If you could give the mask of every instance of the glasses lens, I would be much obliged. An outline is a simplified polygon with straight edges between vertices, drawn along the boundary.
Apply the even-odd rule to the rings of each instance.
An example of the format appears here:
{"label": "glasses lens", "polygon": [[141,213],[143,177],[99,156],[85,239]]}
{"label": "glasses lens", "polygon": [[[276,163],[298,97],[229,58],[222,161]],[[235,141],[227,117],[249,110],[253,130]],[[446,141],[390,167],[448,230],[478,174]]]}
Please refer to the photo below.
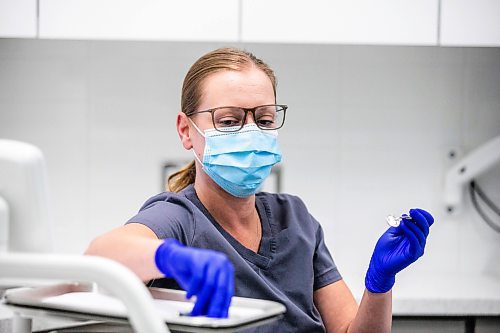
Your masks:
{"label": "glasses lens", "polygon": [[262,129],[268,129],[270,130],[279,128],[283,125],[285,113],[285,109],[281,106],[275,105],[264,106],[258,107],[255,111],[255,121],[258,127]]}
{"label": "glasses lens", "polygon": [[245,114],[244,110],[237,108],[227,107],[216,109],[213,113],[213,119],[216,129],[223,131],[231,131],[238,130],[241,128],[244,121]]}

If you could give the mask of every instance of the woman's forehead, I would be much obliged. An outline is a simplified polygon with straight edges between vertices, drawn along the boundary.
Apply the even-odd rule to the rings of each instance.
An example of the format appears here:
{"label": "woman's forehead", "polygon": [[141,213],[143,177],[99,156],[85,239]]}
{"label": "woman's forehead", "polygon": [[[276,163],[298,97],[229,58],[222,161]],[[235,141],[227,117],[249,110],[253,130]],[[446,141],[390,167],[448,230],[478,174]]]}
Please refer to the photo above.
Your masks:
{"label": "woman's forehead", "polygon": [[202,83],[202,94],[200,102],[200,109],[209,108],[220,106],[231,106],[252,107],[258,105],[275,103],[274,91],[272,83],[268,76],[261,70],[255,67],[251,67],[240,71],[229,70],[219,71],[208,76]]}

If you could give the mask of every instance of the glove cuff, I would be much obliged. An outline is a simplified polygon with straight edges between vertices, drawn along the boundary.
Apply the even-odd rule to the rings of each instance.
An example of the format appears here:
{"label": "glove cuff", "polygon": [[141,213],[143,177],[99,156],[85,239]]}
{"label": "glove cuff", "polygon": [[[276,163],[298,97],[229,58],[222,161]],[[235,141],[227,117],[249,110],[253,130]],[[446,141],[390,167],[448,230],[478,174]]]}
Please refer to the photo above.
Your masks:
{"label": "glove cuff", "polygon": [[373,293],[385,293],[392,289],[392,288],[395,283],[395,276],[384,276],[380,274],[374,269],[370,266],[365,277],[365,285],[368,290]]}
{"label": "glove cuff", "polygon": [[155,253],[155,262],[156,266],[167,278],[171,278],[172,275],[169,269],[170,258],[169,258],[172,250],[177,247],[184,246],[180,242],[175,239],[166,239],[157,249]]}

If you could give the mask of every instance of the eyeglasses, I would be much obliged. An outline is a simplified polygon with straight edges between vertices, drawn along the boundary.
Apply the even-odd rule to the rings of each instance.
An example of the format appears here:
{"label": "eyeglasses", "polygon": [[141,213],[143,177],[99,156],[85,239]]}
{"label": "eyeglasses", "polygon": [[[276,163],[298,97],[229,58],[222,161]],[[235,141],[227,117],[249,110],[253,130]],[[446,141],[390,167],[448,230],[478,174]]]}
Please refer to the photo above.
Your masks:
{"label": "eyeglasses", "polygon": [[236,132],[242,129],[246,121],[248,112],[251,112],[256,125],[263,130],[276,130],[282,127],[284,123],[286,111],[288,107],[287,105],[276,105],[263,105],[252,108],[245,108],[229,106],[218,107],[202,111],[195,111],[185,115],[190,116],[201,113],[211,113],[213,125],[216,130],[223,132]]}

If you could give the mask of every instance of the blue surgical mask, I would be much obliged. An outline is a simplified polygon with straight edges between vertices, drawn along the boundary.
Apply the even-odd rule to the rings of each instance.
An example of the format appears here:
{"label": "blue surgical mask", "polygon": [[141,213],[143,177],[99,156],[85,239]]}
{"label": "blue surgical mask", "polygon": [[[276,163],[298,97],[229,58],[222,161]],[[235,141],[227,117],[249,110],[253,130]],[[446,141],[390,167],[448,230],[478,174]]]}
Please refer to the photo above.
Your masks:
{"label": "blue surgical mask", "polygon": [[260,130],[255,124],[247,124],[240,130],[236,132],[221,132],[214,129],[206,129],[203,134],[200,129],[192,121],[192,123],[199,133],[205,137],[205,146],[202,162],[194,152],[195,157],[203,167],[204,171],[222,188],[227,192],[236,197],[244,198],[255,194],[262,183],[269,175],[273,166],[280,161],[282,155],[279,148],[277,140],[277,131],[273,130],[267,131]]}

